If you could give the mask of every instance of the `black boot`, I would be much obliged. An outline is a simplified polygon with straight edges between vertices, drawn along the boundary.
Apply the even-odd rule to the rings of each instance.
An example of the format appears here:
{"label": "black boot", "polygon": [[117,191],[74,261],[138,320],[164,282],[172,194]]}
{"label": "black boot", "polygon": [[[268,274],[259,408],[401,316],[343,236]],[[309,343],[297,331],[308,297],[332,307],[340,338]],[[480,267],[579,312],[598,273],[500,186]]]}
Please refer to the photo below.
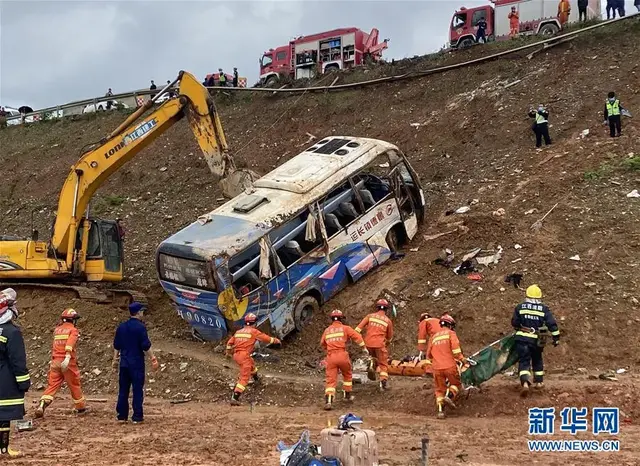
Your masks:
{"label": "black boot", "polygon": [[257,372],[253,374],[252,377],[253,382],[257,384],[261,383],[262,379],[258,373]]}
{"label": "black boot", "polygon": [[21,456],[21,451],[12,450],[9,445],[10,441],[10,422],[6,421],[7,422],[0,422],[0,457],[7,455],[10,458],[16,458]]}
{"label": "black boot", "polygon": [[229,403],[233,406],[239,406],[240,404],[240,399],[241,393],[236,391],[234,391],[232,395],[231,402]]}

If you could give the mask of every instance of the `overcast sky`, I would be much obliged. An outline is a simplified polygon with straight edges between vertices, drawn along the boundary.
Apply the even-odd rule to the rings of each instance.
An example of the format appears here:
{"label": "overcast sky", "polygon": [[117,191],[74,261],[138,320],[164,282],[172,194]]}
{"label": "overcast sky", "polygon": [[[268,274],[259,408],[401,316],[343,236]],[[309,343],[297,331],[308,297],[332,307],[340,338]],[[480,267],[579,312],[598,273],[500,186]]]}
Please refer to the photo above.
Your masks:
{"label": "overcast sky", "polygon": [[381,38],[391,39],[384,57],[388,59],[424,54],[437,50],[447,42],[451,14],[462,5],[470,7],[489,2],[480,0],[422,0],[416,1],[382,0],[309,0],[287,1],[194,0],[114,1],[0,0],[0,104],[10,106],[29,105],[35,109],[103,95],[110,86],[115,94],[148,87],[151,78],[160,84],[174,78],[181,68],[201,78],[221,67],[229,72],[236,65],[241,76],[247,76],[250,86],[258,79],[258,58],[269,48],[287,44],[291,38],[341,27],[355,26],[367,31],[374,27],[379,28]]}

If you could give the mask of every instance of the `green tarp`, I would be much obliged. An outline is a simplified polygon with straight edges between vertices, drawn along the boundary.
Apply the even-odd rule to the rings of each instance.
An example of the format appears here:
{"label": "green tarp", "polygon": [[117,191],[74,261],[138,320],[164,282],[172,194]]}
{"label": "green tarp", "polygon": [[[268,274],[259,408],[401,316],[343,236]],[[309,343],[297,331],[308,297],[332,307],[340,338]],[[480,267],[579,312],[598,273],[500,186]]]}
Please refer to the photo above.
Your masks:
{"label": "green tarp", "polygon": [[472,386],[477,386],[490,379],[497,374],[507,369],[519,361],[515,348],[515,334],[511,334],[486,347],[469,357],[478,364],[472,365],[465,371],[461,373],[461,378],[462,382],[465,387]]}

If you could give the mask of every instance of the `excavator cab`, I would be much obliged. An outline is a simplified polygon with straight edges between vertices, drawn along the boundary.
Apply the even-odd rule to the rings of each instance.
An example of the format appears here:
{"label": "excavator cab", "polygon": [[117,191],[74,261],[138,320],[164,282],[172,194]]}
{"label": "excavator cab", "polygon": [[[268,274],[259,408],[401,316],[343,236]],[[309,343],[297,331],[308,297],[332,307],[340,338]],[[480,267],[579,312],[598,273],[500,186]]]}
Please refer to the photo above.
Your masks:
{"label": "excavator cab", "polygon": [[[116,282],[122,280],[124,267],[123,262],[123,242],[120,233],[119,227],[116,221],[93,218],[88,221],[90,226],[86,254],[85,273],[87,281],[97,281]],[[78,229],[76,237],[76,251],[82,251],[82,239],[84,228],[84,222]]]}

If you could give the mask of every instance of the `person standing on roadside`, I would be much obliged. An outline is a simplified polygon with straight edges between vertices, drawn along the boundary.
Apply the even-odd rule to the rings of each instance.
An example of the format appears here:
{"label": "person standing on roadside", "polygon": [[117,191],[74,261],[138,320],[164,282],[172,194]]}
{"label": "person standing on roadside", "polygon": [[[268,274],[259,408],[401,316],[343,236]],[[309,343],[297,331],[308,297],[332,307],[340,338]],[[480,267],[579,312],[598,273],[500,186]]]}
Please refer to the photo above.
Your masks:
{"label": "person standing on roadside", "polygon": [[606,5],[607,20],[616,18],[616,4],[617,0],[607,0]]}
{"label": "person standing on roadside", "polygon": [[129,391],[133,390],[133,398],[132,402],[133,414],[131,419],[134,424],[143,423],[143,403],[145,375],[145,353],[149,355],[153,370],[157,370],[159,366],[158,361],[152,350],[146,327],[142,321],[146,308],[142,303],[132,302],[129,306],[130,319],[120,324],[116,331],[113,345],[114,349],[113,368],[117,368],[119,360],[119,391],[116,409],[118,422],[127,422],[129,411]]}
{"label": "person standing on roadside", "polygon": [[569,0],[560,0],[558,7],[558,19],[561,25],[561,29],[565,29],[566,25],[567,25],[571,9]]}
{"label": "person standing on roadside", "polygon": [[234,67],[233,70],[233,87],[236,88],[238,87],[238,74],[237,67]]}
{"label": "person standing on roadside", "polygon": [[578,5],[579,17],[579,21],[587,21],[587,16],[588,0],[578,0],[577,5]]}

